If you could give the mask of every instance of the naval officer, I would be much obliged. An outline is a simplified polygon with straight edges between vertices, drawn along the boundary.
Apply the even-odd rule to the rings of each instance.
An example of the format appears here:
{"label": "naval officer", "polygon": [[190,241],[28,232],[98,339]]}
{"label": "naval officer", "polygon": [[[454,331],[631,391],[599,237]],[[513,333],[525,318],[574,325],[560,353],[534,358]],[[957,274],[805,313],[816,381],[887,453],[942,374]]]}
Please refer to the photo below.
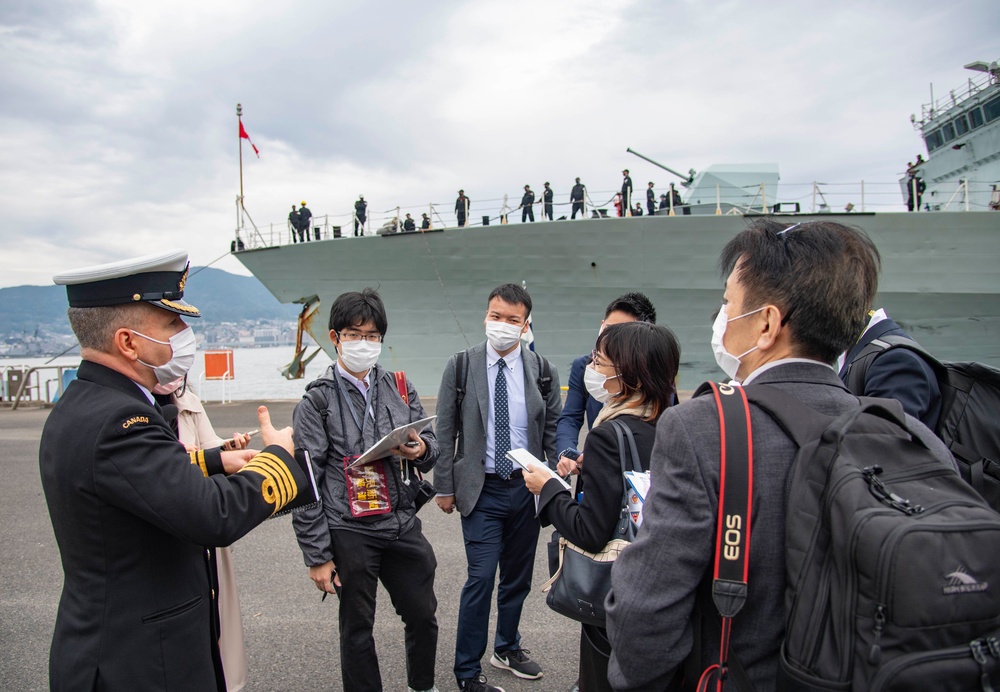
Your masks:
{"label": "naval officer", "polygon": [[265,450],[185,452],[152,395],[185,374],[195,359],[194,336],[181,317],[200,317],[198,309],[182,300],[188,262],[182,250],[63,273],[53,280],[67,287],[70,324],[80,343],[82,360],[78,373],[49,415],[43,430],[39,454],[41,479],[64,571],[64,581],[50,653],[49,675],[51,690],[154,690],[213,691],[226,689],[219,656],[215,572],[208,547],[229,545],[289,502],[309,484],[293,457],[292,429],[274,430],[265,407],[258,410]]}

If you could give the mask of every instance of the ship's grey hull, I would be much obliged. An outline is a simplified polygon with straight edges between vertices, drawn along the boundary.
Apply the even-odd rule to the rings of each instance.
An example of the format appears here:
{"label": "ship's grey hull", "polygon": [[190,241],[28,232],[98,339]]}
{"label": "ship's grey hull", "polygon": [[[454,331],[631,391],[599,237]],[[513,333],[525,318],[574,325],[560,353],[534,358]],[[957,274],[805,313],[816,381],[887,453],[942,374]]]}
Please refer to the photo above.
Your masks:
{"label": "ship's grey hull", "polygon": [[[242,251],[236,256],[282,302],[304,302],[316,295],[321,304],[309,331],[328,352],[334,353],[326,332],[330,303],[341,292],[377,286],[388,309],[389,327],[380,362],[389,369],[405,370],[420,392],[435,393],[447,356],[485,339],[482,326],[488,293],[500,283],[524,283],[533,299],[533,328],[537,349],[559,368],[564,385],[571,359],[592,349],[606,304],[619,295],[636,289],[647,293],[657,307],[658,321],[674,330],[682,344],[681,388],[692,388],[704,380],[722,377],[709,348],[712,319],[721,302],[722,282],[716,264],[721,247],[751,220],[736,216],[648,217],[491,226],[377,237],[335,239]],[[927,348],[945,360],[978,360],[1000,365],[1000,213],[900,213],[805,216],[789,217],[790,223],[821,218],[852,224],[868,232],[883,255],[883,269],[879,303]]]}

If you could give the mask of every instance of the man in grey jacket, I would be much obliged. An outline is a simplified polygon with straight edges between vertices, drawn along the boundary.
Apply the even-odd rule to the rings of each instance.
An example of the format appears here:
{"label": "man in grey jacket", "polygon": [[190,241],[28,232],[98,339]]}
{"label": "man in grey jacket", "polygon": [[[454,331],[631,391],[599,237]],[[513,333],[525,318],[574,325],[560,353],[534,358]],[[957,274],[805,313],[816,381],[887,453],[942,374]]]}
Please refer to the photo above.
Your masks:
{"label": "man in grey jacket", "polygon": [[[727,280],[722,307],[713,329],[712,347],[718,363],[729,377],[743,383],[770,384],[800,399],[804,405],[828,415],[838,415],[860,405],[843,385],[832,365],[863,329],[876,292],[880,260],[876,248],[864,233],[832,222],[809,222],[787,227],[771,219],[756,222],[729,242],[721,254],[720,267]],[[709,624],[701,628],[701,641],[694,641],[693,613],[698,599],[705,618],[718,618],[711,600],[703,598],[711,578],[719,493],[720,431],[712,397],[701,397],[668,409],[659,420],[651,462],[652,490],[643,508],[643,524],[636,542],[622,552],[612,571],[612,591],[608,600],[608,632],[613,648],[608,677],[615,690],[663,690],[678,682],[685,657],[694,649],[705,665],[719,661],[719,639]],[[736,655],[758,691],[775,690],[779,651],[784,631],[786,478],[797,450],[795,443],[768,414],[751,403],[754,465],[753,539],[749,559],[749,591],[745,607],[733,620],[729,659]],[[910,422],[930,448],[946,453],[930,431],[911,418]]]}
{"label": "man in grey jacket", "polygon": [[[461,382],[456,373],[460,353],[452,357],[446,366],[438,396],[436,429],[442,442],[440,458],[434,475],[438,506],[449,515],[457,507],[460,513],[468,563],[468,578],[461,595],[456,644],[455,674],[461,690],[469,692],[503,691],[487,684],[480,662],[486,650],[493,587],[498,567],[500,575],[497,597],[498,618],[491,665],[528,680],[542,677],[542,669],[521,646],[518,628],[523,603],[529,591],[540,524],[535,515],[534,497],[525,487],[521,473],[506,458],[506,451],[522,447],[554,466],[556,459],[555,437],[561,402],[557,371],[549,366],[549,381],[545,381],[545,359],[521,347],[520,338],[527,330],[532,301],[525,289],[509,283],[496,288],[489,296],[485,323],[487,340],[466,351]],[[465,392],[459,409],[457,393],[459,389]]]}
{"label": "man in grey jacket", "polygon": [[439,455],[436,437],[430,429],[411,434],[410,443],[391,450],[389,456],[365,465],[350,467],[351,462],[396,427],[427,417],[412,384],[376,364],[388,325],[383,303],[373,289],[339,295],[330,309],[330,338],[337,347],[338,359],[321,377],[311,383],[293,415],[295,445],[310,452],[322,498],[322,506],[296,511],[292,521],[311,579],[324,594],[338,592],[342,680],[345,692],[375,692],[383,689],[373,637],[377,584],[381,580],[404,624],[409,690],[433,690],[438,629],[435,614],[437,602],[434,593],[435,556],[416,516],[415,499],[419,483],[414,470],[430,471]]}

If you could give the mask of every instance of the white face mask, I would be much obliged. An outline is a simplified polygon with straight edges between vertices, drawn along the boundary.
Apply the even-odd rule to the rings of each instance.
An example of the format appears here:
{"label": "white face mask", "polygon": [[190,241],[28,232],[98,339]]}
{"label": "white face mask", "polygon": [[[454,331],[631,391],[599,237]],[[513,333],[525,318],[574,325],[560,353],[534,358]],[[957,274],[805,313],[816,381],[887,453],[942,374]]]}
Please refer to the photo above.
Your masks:
{"label": "white face mask", "polygon": [[381,352],[381,342],[359,341],[347,341],[341,340],[339,346],[339,355],[343,366],[352,373],[366,373],[377,361]]}
{"label": "white face mask", "polygon": [[129,330],[136,335],[158,344],[169,345],[172,350],[172,355],[169,361],[162,365],[151,365],[140,360],[138,362],[152,369],[159,385],[166,386],[185,376],[193,365],[197,347],[195,336],[192,328],[188,327],[170,337],[169,341],[161,341],[133,330]]}
{"label": "white face mask", "polygon": [[738,356],[731,355],[723,346],[723,338],[728,322],[739,319],[763,310],[765,306],[732,318],[728,318],[724,308],[720,309],[713,326],[713,333],[711,341],[711,346],[717,363],[730,379],[736,380],[738,371],[741,364],[741,358],[757,349],[756,345]]}
{"label": "white face mask", "polygon": [[606,376],[598,372],[592,366],[586,366],[584,374],[584,381],[585,387],[590,395],[596,400],[601,403],[606,402],[612,395],[603,387],[607,380],[618,378],[620,375]]}
{"label": "white face mask", "polygon": [[495,350],[500,351],[504,351],[510,349],[517,344],[520,338],[523,326],[511,324],[506,322],[492,321],[487,320],[485,323],[485,332],[488,340]]}

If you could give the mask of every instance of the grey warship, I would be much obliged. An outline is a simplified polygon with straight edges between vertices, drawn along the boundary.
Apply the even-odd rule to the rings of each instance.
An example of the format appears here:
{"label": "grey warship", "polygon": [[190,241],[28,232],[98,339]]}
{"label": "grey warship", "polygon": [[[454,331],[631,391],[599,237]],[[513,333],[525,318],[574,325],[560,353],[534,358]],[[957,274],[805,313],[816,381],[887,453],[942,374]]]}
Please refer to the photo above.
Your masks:
{"label": "grey warship", "polygon": [[[719,375],[709,347],[712,320],[721,300],[721,282],[716,263],[721,246],[753,219],[769,214],[789,223],[826,219],[857,226],[870,234],[884,260],[878,303],[928,349],[944,360],[976,360],[1000,366],[1000,211],[1000,165],[1000,66],[994,62],[967,65],[977,76],[942,102],[932,102],[911,119],[925,143],[927,156],[918,173],[927,184],[919,213],[866,211],[864,184],[842,211],[834,211],[822,189],[814,185],[810,203],[786,202],[776,164],[715,166],[683,177],[684,203],[649,216],[614,218],[592,208],[586,220],[561,220],[532,224],[479,224],[463,227],[438,227],[430,231],[341,238],[338,229],[315,217],[317,242],[289,244],[287,235],[237,229],[236,256],[282,303],[302,303],[302,325],[325,351],[336,357],[326,331],[329,306],[339,293],[377,285],[391,317],[381,361],[388,369],[405,370],[420,392],[435,393],[447,357],[482,340],[486,299],[491,288],[505,282],[522,283],[533,297],[532,331],[536,346],[567,376],[572,359],[592,349],[604,306],[620,294],[637,289],[647,293],[657,307],[658,321],[674,330],[683,346],[679,387],[687,390]],[[303,348],[294,356],[299,364],[307,357]]]}

